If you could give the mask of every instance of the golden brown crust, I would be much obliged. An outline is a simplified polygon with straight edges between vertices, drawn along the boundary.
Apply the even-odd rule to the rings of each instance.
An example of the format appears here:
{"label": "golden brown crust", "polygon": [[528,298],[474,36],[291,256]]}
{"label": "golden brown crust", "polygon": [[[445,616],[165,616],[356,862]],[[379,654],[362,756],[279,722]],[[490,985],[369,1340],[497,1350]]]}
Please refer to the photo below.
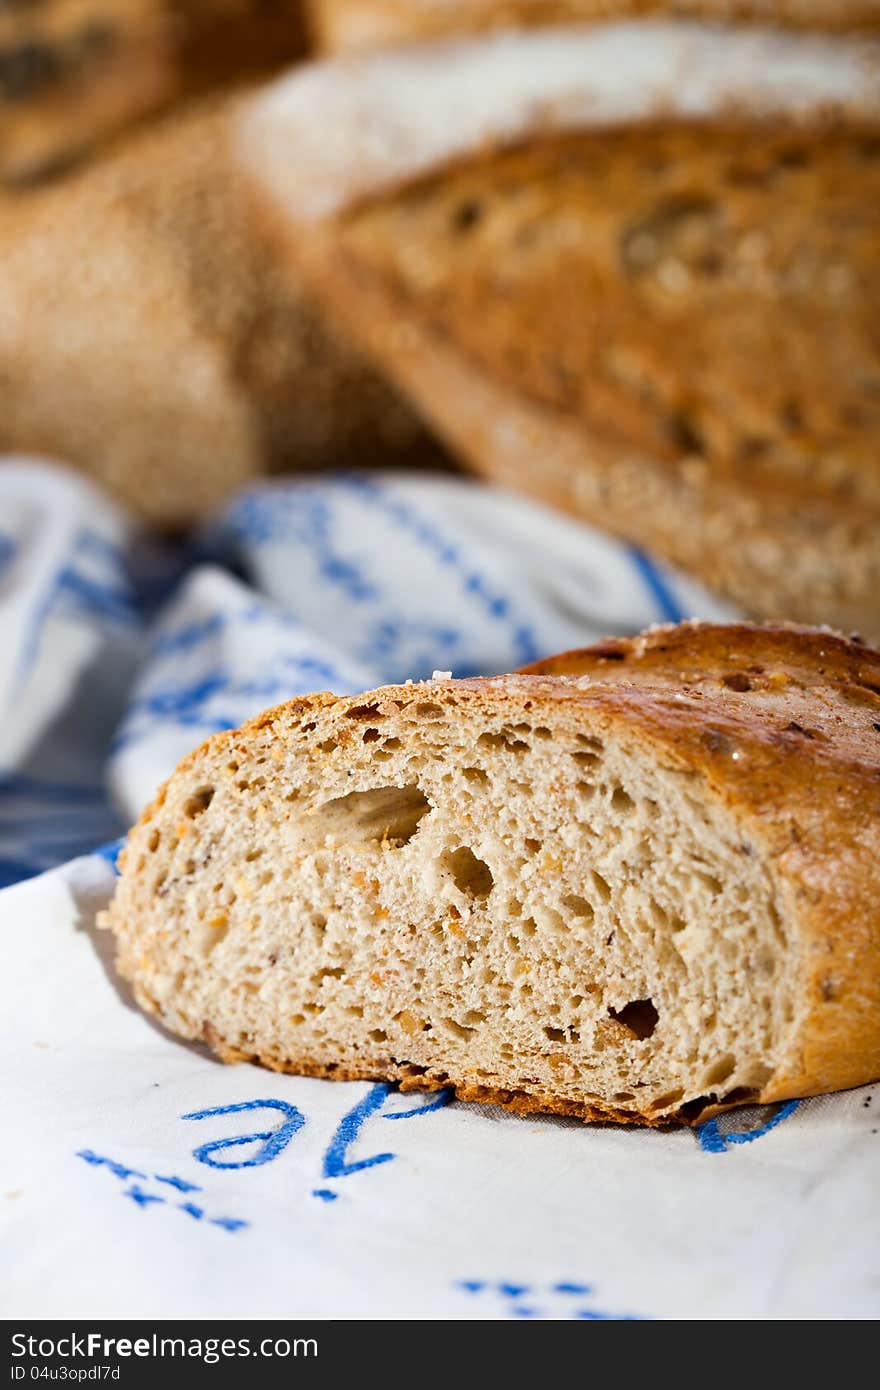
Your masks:
{"label": "golden brown crust", "polygon": [[714,19],[737,22],[777,23],[810,29],[877,28],[880,24],[880,9],[874,0],[415,0],[310,0],[313,30],[320,45],[328,51],[350,51],[463,31],[522,25],[558,24],[573,21],[605,21],[651,14]]}
{"label": "golden brown crust", "polygon": [[[720,1097],[713,1093],[690,1103],[673,1118],[691,1124],[745,1101],[769,1102],[864,1084],[880,1074],[880,651],[830,631],[783,625],[689,623],[653,629],[633,639],[615,638],[544,661],[511,676],[434,683],[433,695],[451,710],[459,703],[495,714],[521,705],[525,693],[533,705],[591,711],[591,722],[607,723],[667,765],[699,778],[702,794],[728,807],[741,828],[743,853],[770,863],[780,885],[780,930],[798,970],[796,1014],[783,1056],[761,1092]],[[203,1036],[225,1060],[255,1060],[279,1070],[350,1079],[386,1079],[408,1087],[452,1085],[462,1099],[486,1100],[523,1113],[531,1109],[632,1123],[657,1123],[650,1115],[587,1103],[580,1108],[551,1095],[488,1091],[465,1078],[423,1072],[398,1059],[375,1058],[342,1070],[329,1068],[318,1058],[247,1054],[231,1047],[206,1023]],[[219,734],[184,760],[174,777],[185,775],[206,755],[246,750],[255,736],[310,709],[336,703],[326,692],[271,709],[238,730]],[[413,687],[389,687],[340,702],[344,707],[409,701]],[[140,824],[148,823],[164,799],[162,791]],[[137,989],[146,1008],[153,1002]]]}
{"label": "golden brown crust", "polygon": [[[701,459],[686,456],[671,464],[619,446],[588,431],[564,413],[528,399],[499,383],[422,319],[404,300],[317,235],[307,247],[286,245],[293,265],[302,271],[331,318],[384,369],[458,457],[480,473],[644,546],[698,577],[758,617],[829,623],[880,639],[880,519],[871,507],[860,507],[798,487],[796,499],[784,485],[751,491],[735,476],[716,473]],[[263,223],[280,239],[278,210],[262,203]]]}
{"label": "golden brown crust", "polygon": [[880,514],[880,362],[872,307],[880,298],[880,144],[869,129],[802,130],[780,121],[752,142],[738,123],[662,123],[532,141],[524,148],[481,157],[351,211],[339,227],[339,255],[419,316],[429,331],[458,350],[501,386],[565,416],[622,453],[641,453],[673,466],[684,458],[748,493],[804,489],[839,509],[867,507]]}
{"label": "golden brown crust", "polygon": [[[519,1115],[540,1113],[564,1116],[579,1119],[586,1123],[607,1122],[663,1128],[678,1118],[691,1125],[709,1117],[708,1113],[691,1114],[660,1119],[618,1107],[573,1102],[551,1094],[506,1090],[471,1082],[456,1082],[444,1073],[386,1059],[366,1060],[357,1064],[329,1064],[307,1057],[288,1058],[272,1053],[251,1053],[226,1043],[211,1026],[206,1026],[203,1037],[218,1057],[226,1064],[253,1063],[283,1074],[299,1075],[337,1081],[381,1081],[395,1083],[402,1092],[451,1089],[458,1100],[499,1106]],[[728,1107],[716,1107],[710,1113],[716,1113]]]}
{"label": "golden brown crust", "polygon": [[[529,668],[537,674],[566,675],[618,685],[639,708],[644,730],[665,735],[673,749],[752,824],[786,882],[803,954],[802,1011],[797,1033],[785,1062],[761,1093],[762,1102],[848,1087],[880,1075],[880,782],[880,652],[831,632],[784,626],[685,624],[563,655]],[[657,694],[661,679],[674,691]]]}
{"label": "golden brown crust", "polygon": [[[275,233],[332,316],[368,351],[467,465],[657,552],[758,616],[828,623],[880,636],[880,362],[869,306],[877,299],[880,234],[875,81],[854,101],[858,78],[875,70],[877,46],[665,24],[653,27],[652,72],[640,69],[635,29],[571,31],[571,76],[530,82],[538,60],[565,69],[566,48],[558,33],[483,39],[328,64],[270,94],[255,111],[241,142]],[[442,139],[419,124],[396,158],[395,121],[404,122],[420,82],[429,87],[431,108],[460,102]],[[310,104],[324,100],[345,133],[322,166],[306,125]],[[600,57],[613,57],[619,40],[620,74],[605,88]],[[727,90],[702,86],[707,65],[729,74]],[[289,175],[293,150],[307,168],[295,186]],[[487,92],[482,104],[467,97],[483,75]],[[808,82],[798,88],[792,73],[814,62]],[[681,63],[682,82],[670,82],[672,63]],[[759,79],[775,63],[779,82]]]}

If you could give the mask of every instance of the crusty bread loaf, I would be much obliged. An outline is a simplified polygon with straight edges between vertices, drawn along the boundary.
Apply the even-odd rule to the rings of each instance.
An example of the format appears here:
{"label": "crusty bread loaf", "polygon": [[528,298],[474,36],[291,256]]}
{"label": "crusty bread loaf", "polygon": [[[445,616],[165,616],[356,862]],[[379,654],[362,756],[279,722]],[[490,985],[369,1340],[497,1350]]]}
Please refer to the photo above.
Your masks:
{"label": "crusty bread loaf", "polygon": [[169,100],[177,86],[174,48],[162,0],[31,0],[0,6],[0,180],[25,180],[67,161],[120,126]]}
{"label": "crusty bread loaf", "polygon": [[423,435],[415,420],[365,362],[323,324],[254,223],[228,147],[228,118],[239,98],[230,95],[170,116],[58,185],[9,200],[0,212],[0,449],[42,453],[79,466],[149,521],[172,526],[200,517],[230,489],[259,473],[285,468],[422,458]]}
{"label": "crusty bread loaf", "polygon": [[[496,36],[325,64],[269,89],[247,116],[241,146],[271,217],[315,289],[470,465],[653,549],[758,615],[820,621],[880,634],[880,351],[872,312],[880,292],[880,44],[646,21],[612,26]],[[318,150],[313,128],[336,132]]]}
{"label": "crusty bread loaf", "polygon": [[880,653],[824,630],[693,623],[599,644],[512,676],[391,686],[353,699],[324,694],[297,699],[204,744],[183,762],[129,836],[115,897],[104,922],[117,935],[118,967],[142,1005],[183,1037],[204,1039],[226,1060],[255,1060],[280,1070],[342,1079],[379,1078],[414,1087],[453,1086],[460,1097],[583,1117],[650,1124],[696,1120],[743,1101],[771,1101],[869,1082],[880,1075]]}
{"label": "crusty bread loaf", "polygon": [[66,166],[124,125],[183,96],[243,78],[252,73],[276,70],[303,54],[305,39],[301,0],[15,0],[5,5],[0,1],[0,181],[24,182]]}
{"label": "crusty bread loaf", "polygon": [[877,28],[880,24],[879,0],[308,0],[312,26],[319,46],[327,51],[350,51],[471,30],[561,23],[565,21],[603,21],[656,13],[672,16],[780,24],[813,29]]}

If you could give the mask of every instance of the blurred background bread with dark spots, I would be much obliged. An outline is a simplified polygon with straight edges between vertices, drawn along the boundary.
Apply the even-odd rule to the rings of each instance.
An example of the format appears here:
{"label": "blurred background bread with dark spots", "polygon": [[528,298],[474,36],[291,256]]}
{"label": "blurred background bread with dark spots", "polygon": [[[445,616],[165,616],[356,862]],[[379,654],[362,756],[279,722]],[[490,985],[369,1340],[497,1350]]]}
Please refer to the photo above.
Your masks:
{"label": "blurred background bread with dark spots", "polygon": [[241,98],[235,94],[205,98],[180,113],[172,113],[50,186],[5,198],[0,212],[0,450],[42,454],[76,465],[145,518],[164,527],[191,522],[233,488],[265,471],[431,459],[436,451],[398,397],[314,311],[253,220],[229,147],[228,124]]}
{"label": "blurred background bread with dark spots", "polygon": [[0,181],[28,181],[62,168],[127,125],[192,93],[253,73],[276,69],[302,55],[305,43],[300,0],[0,0]]}

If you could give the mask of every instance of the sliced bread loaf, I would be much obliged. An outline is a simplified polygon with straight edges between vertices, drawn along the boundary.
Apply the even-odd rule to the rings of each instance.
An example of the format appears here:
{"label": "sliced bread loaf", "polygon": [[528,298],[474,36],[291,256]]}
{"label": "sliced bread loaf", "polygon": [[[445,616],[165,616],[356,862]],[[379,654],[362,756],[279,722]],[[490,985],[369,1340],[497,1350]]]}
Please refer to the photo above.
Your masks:
{"label": "sliced bread loaf", "polygon": [[118,966],[142,1005],[183,1037],[206,1040],[225,1060],[255,1060],[279,1070],[342,1079],[381,1078],[410,1088],[452,1086],[460,1097],[531,1110],[648,1124],[695,1120],[737,1103],[805,1095],[871,1081],[880,1069],[880,653],[827,632],[798,628],[686,624],[568,654],[519,675],[388,687],[354,699],[319,694],[273,709],[239,730],[215,736],[184,761],[130,834],[107,922],[118,939]]}

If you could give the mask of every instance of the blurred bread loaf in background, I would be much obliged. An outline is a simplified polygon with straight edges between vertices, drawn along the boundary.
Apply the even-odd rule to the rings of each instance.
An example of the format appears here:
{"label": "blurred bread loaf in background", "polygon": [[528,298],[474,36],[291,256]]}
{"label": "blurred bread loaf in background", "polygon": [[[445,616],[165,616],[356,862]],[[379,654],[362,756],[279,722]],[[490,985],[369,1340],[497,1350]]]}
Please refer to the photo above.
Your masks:
{"label": "blurred bread loaf in background", "polygon": [[0,0],[0,181],[28,181],[64,166],[128,123],[191,93],[253,72],[277,69],[300,55],[305,47],[299,0]]}
{"label": "blurred bread loaf in background", "polygon": [[381,46],[413,39],[428,39],[457,32],[524,25],[530,26],[571,21],[608,21],[652,14],[733,22],[752,22],[831,30],[880,27],[880,3],[876,0],[306,0],[312,27],[318,45],[328,51],[354,50]]}
{"label": "blurred bread loaf in background", "polygon": [[0,207],[0,450],[45,454],[80,467],[150,522],[173,527],[197,518],[232,488],[265,471],[426,457],[431,452],[415,419],[359,355],[323,324],[252,219],[229,147],[228,123],[241,98],[236,94],[203,99],[181,113],[172,113],[55,184],[7,199]]}
{"label": "blurred bread loaf in background", "polygon": [[257,98],[242,126],[241,153],[293,262],[351,334],[366,346],[461,458],[489,476],[553,503],[679,564],[754,614],[828,623],[880,635],[880,340],[875,327],[880,285],[880,46],[875,40],[644,19],[633,23],[502,33],[345,57],[282,80]]}

